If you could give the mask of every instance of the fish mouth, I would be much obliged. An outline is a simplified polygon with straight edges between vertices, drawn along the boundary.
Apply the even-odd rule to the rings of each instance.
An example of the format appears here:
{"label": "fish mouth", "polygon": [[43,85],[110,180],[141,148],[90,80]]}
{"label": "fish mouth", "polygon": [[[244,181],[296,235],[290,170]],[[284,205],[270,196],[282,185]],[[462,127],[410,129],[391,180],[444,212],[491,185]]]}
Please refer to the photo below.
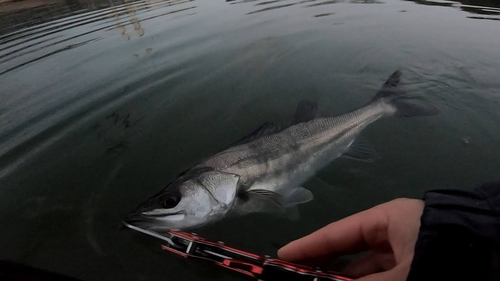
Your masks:
{"label": "fish mouth", "polygon": [[166,217],[180,215],[185,215],[185,211],[181,211],[183,210],[177,212],[165,214],[152,214],[142,213],[141,215],[147,218],[151,218]]}
{"label": "fish mouth", "polygon": [[174,213],[164,214],[155,214],[135,213],[128,216],[124,221],[125,223],[136,226],[148,228],[158,224],[180,221],[184,219],[186,215],[185,211],[179,211]]}
{"label": "fish mouth", "polygon": [[184,220],[185,216],[186,218],[186,213],[183,211],[173,213],[160,215],[156,214],[157,215],[147,215],[148,218],[156,221],[156,222],[175,223]]}

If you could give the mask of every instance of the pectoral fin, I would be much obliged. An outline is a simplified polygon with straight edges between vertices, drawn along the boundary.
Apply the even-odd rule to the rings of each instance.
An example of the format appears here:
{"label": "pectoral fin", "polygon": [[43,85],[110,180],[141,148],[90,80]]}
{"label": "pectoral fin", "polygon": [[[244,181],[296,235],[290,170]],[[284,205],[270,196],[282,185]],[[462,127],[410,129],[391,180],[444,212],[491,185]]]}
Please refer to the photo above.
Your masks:
{"label": "pectoral fin", "polygon": [[263,189],[257,189],[241,192],[238,197],[238,199],[233,209],[233,212],[242,215],[252,213],[259,213],[268,212],[278,214],[284,214],[295,219],[298,217],[298,210],[291,207],[313,200],[313,194],[308,190],[301,187],[297,187],[284,194],[278,193]]}
{"label": "pectoral fin", "polygon": [[259,189],[254,189],[256,190],[245,191],[238,193],[237,200],[231,212],[233,214],[240,215],[244,215],[252,213],[284,213],[286,208],[285,203],[285,198],[281,195],[277,193],[271,191]]}
{"label": "pectoral fin", "polygon": [[285,205],[286,207],[290,207],[305,203],[313,200],[314,196],[313,196],[312,192],[302,187],[298,187],[293,189],[283,197],[285,197]]}
{"label": "pectoral fin", "polygon": [[273,192],[268,190],[260,189],[257,189],[253,190],[247,191],[248,201],[259,201],[266,205],[268,205],[273,208],[282,212],[284,212],[286,207],[286,200],[281,194]]}

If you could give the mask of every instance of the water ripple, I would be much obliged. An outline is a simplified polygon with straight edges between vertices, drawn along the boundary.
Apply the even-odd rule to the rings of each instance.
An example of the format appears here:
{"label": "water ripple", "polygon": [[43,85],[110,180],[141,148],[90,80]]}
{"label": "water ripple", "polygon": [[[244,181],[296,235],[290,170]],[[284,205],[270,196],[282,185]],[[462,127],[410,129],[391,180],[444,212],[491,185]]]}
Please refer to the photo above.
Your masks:
{"label": "water ripple", "polygon": [[[70,128],[97,114],[104,108],[108,108],[113,104],[120,103],[140,93],[134,89],[145,82],[143,75],[135,75],[133,79],[129,79],[126,88],[108,81],[107,86],[97,83],[86,90],[89,94],[65,90],[61,85],[57,91],[53,91],[54,83],[41,81],[44,85],[33,91],[26,89],[19,90],[19,85],[4,84],[0,97],[2,107],[0,117],[2,128],[0,132],[0,177],[8,173],[65,135]],[[89,12],[70,16],[34,26],[20,28],[10,33],[4,34],[0,37],[0,77],[17,77],[14,73],[21,70],[30,72],[30,65],[37,67],[43,62],[49,64],[69,58],[77,59],[75,49],[88,48],[100,41],[109,41],[117,34],[127,41],[132,41],[145,35],[147,31],[143,24],[151,20],[164,17],[179,18],[176,14],[193,15],[191,11],[197,7],[189,4],[192,0],[160,1],[136,1]],[[152,86],[159,82],[165,83],[189,69],[188,65],[177,69],[177,62],[166,68],[167,74],[148,86]],[[153,48],[145,47],[146,56],[154,55]],[[78,64],[72,66],[69,60],[65,66],[69,70],[77,68]],[[131,57],[136,59],[140,56],[135,52]],[[99,56],[101,52],[94,52],[93,56]],[[37,87],[32,83],[28,88]],[[52,56],[59,58],[49,60]]]}

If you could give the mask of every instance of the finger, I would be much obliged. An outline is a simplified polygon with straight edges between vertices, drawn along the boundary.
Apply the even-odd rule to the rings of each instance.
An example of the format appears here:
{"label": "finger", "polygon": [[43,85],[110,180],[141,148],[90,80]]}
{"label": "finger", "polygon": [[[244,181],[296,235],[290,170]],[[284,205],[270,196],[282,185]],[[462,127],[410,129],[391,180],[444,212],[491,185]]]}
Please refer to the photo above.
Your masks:
{"label": "finger", "polygon": [[367,255],[359,259],[354,261],[346,266],[342,271],[358,276],[363,276],[379,272],[384,271],[390,270],[396,266],[394,255],[391,253],[381,253],[375,252]]}
{"label": "finger", "polygon": [[332,223],[313,233],[300,239],[293,241],[279,250],[278,254],[280,258],[291,261],[301,261],[313,259],[315,260],[323,258],[346,254],[361,252],[370,248],[387,252],[391,249],[387,241],[388,218],[384,210],[387,203],[353,215],[344,219]]}
{"label": "finger", "polygon": [[365,276],[355,280],[358,281],[389,281],[387,280],[394,281],[406,281],[409,271],[410,268],[409,263],[403,263],[394,268],[390,270]]}
{"label": "finger", "polygon": [[420,219],[425,205],[424,201],[411,199],[397,199],[392,201],[395,211],[389,213],[388,215],[391,226],[388,231],[390,237],[391,237],[390,241],[397,262],[403,258],[409,256],[413,256],[414,248],[418,237],[420,226]]}

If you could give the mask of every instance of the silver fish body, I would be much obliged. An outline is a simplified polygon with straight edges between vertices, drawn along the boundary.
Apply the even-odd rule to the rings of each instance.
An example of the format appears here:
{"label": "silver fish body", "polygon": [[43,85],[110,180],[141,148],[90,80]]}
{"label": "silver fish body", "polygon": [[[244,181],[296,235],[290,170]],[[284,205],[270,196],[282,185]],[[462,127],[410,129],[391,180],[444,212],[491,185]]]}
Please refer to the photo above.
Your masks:
{"label": "silver fish body", "polygon": [[383,117],[392,115],[396,111],[393,107],[383,102],[379,101],[342,115],[334,117],[315,119],[311,121],[294,125],[279,133],[263,137],[249,143],[236,146],[223,151],[200,163],[197,167],[212,167],[221,172],[238,175],[242,183],[251,182],[252,186],[248,189],[264,189],[279,193],[281,190],[288,189],[293,185],[300,185],[318,170],[347,151],[354,140],[365,127]]}
{"label": "silver fish body", "polygon": [[144,203],[128,218],[127,222],[144,228],[156,230],[196,228],[209,222],[220,220],[229,213],[241,214],[282,209],[312,200],[312,193],[299,186],[317,171],[335,159],[349,152],[356,138],[364,128],[381,118],[394,115],[411,116],[433,115],[438,111],[432,106],[407,98],[404,91],[398,86],[401,73],[397,70],[387,81],[372,101],[360,108],[338,116],[323,118],[314,118],[314,114],[299,106],[296,112],[307,114],[294,118],[300,122],[280,131],[269,133],[269,128],[265,127],[252,136],[206,159],[184,173],[159,193]]}

